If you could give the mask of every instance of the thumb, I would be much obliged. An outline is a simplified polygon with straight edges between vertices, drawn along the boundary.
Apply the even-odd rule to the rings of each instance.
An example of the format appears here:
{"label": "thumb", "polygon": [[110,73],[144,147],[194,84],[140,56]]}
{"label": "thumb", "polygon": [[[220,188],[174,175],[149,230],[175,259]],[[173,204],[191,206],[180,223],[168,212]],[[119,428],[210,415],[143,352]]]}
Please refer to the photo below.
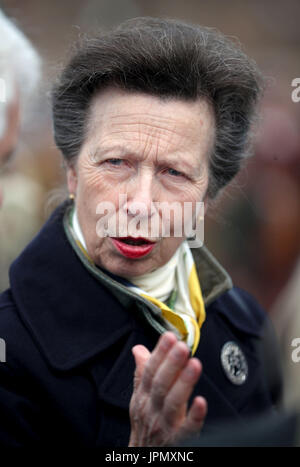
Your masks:
{"label": "thumb", "polygon": [[146,363],[150,357],[151,355],[147,348],[142,345],[137,345],[132,348],[133,357],[134,355],[135,363],[136,367],[134,377],[134,389],[135,391],[138,387],[140,383],[142,376]]}

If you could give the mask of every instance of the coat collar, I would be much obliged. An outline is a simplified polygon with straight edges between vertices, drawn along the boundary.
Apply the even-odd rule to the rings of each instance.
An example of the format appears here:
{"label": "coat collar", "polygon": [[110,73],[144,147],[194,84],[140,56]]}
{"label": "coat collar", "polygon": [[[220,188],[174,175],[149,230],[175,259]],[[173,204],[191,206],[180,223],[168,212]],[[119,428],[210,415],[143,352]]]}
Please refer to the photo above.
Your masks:
{"label": "coat collar", "polygon": [[232,280],[227,272],[210,252],[206,247],[202,246],[201,248],[195,248],[191,249],[194,258],[203,296],[205,306],[207,306],[214,301],[225,292],[233,287]]}
{"label": "coat collar", "polygon": [[133,326],[133,321],[132,317],[113,295],[90,275],[78,258],[67,239],[64,232],[62,222],[64,211],[64,205],[56,210],[40,232],[11,266],[10,273],[10,281],[12,293],[22,320],[31,333],[50,365],[57,369],[66,370],[78,365],[94,355],[104,350],[131,330]]}
{"label": "coat collar", "polygon": [[[68,370],[84,362],[88,359],[108,348],[117,341],[134,330],[136,326],[133,314],[133,299],[128,299],[125,306],[102,284],[89,274],[72,247],[65,234],[63,226],[63,218],[66,208],[65,203],[55,211],[39,233],[12,265],[10,272],[10,280],[12,293],[22,320],[31,333],[49,364],[57,370]],[[208,304],[231,287],[231,279],[208,251],[193,250],[205,302]]]}

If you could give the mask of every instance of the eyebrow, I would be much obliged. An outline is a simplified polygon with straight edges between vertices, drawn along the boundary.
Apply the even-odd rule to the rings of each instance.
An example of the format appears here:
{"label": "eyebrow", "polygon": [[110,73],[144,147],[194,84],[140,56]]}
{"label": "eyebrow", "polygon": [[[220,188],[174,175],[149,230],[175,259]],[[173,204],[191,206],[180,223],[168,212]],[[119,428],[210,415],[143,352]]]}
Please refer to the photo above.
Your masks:
{"label": "eyebrow", "polygon": [[103,158],[111,153],[115,153],[119,156],[122,156],[128,154],[133,154],[133,152],[128,150],[128,149],[121,145],[116,145],[116,146],[96,148],[93,150],[91,150],[91,155],[98,160]]}

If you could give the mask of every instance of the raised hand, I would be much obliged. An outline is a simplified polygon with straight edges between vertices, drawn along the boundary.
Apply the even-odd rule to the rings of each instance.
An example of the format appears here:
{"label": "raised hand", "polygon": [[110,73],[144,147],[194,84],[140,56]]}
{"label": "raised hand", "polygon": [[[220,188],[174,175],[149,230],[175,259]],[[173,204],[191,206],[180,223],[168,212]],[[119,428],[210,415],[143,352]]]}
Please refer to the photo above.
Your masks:
{"label": "raised hand", "polygon": [[167,331],[159,340],[155,348],[151,354],[143,345],[137,345],[132,349],[136,364],[136,368],[134,380],[134,389],[130,404],[131,432],[129,446],[161,446],[173,444],[178,440],[197,432],[201,429],[207,412],[207,404],[205,399],[200,396],[195,397],[189,410],[187,410],[187,403],[195,385],[201,374],[202,366],[199,360],[195,358],[189,358],[189,350],[185,343],[177,341],[176,335]]}

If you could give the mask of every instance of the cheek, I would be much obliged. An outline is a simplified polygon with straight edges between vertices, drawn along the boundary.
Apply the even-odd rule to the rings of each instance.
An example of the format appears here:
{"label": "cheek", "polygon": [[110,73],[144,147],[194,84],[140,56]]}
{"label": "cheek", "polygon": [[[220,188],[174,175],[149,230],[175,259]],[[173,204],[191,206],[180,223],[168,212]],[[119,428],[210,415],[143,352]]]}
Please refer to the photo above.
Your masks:
{"label": "cheek", "polygon": [[183,200],[194,202],[198,201],[198,202],[203,200],[205,196],[207,190],[208,184],[208,175],[205,170],[205,172],[195,183],[188,186],[186,188],[183,195],[185,199]]}
{"label": "cheek", "polygon": [[78,182],[82,192],[89,193],[96,193],[100,191],[103,191],[107,186],[108,185],[104,178],[94,169],[91,169],[87,170],[83,170],[79,172],[79,178]]}
{"label": "cheek", "polygon": [[166,201],[172,202],[176,201],[182,203],[188,202],[193,204],[203,200],[205,196],[208,184],[208,176],[206,170],[197,180],[193,181],[186,181],[183,183],[178,183],[178,185],[174,185],[171,190],[165,191],[166,197]]}
{"label": "cheek", "polygon": [[101,201],[108,201],[114,203],[117,196],[116,192],[115,185],[111,184],[107,178],[102,175],[96,168],[81,168],[78,174],[78,185],[77,194],[78,202],[84,204],[86,208],[90,210],[92,208],[96,213],[96,205]]}

